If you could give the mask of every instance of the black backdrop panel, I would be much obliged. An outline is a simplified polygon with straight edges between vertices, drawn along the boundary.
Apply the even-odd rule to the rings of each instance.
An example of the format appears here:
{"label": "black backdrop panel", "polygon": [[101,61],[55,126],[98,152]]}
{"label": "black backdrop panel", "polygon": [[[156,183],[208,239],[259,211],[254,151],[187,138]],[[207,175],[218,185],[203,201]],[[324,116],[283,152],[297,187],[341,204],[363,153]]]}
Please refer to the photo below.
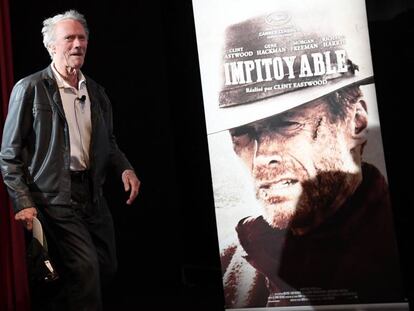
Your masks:
{"label": "black backdrop panel", "polygon": [[[41,29],[43,19],[72,8],[76,9],[85,15],[91,32],[86,62],[83,71],[105,87],[113,105],[115,130],[119,145],[135,167],[142,182],[141,194],[132,207],[125,205],[126,198],[120,180],[109,180],[105,189],[113,215],[117,232],[119,272],[110,289],[105,295],[106,310],[137,310],[147,306],[157,311],[163,307],[175,307],[181,310],[222,310],[223,302],[215,220],[196,42],[191,1],[80,1],[34,1],[10,0],[15,80],[47,66],[51,60],[42,44]],[[412,10],[406,1],[367,1],[368,14],[379,109],[388,171],[404,273],[408,296],[412,297],[412,256],[408,251],[412,242],[410,231],[413,200],[410,195],[413,166],[408,144],[396,142],[398,136],[408,140],[411,132],[409,108],[412,103],[409,75],[413,72],[413,58],[410,54],[408,38],[413,38]]]}

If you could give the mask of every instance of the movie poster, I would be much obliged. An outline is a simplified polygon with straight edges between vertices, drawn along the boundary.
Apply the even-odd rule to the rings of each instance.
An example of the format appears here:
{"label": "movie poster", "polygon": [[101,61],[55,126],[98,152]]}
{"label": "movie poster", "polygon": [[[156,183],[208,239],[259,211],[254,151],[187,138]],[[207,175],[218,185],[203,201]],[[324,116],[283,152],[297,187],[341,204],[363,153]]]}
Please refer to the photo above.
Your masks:
{"label": "movie poster", "polygon": [[365,5],[363,0],[332,1],[326,0],[255,0],[193,0],[193,4],[214,195],[216,217],[222,268],[226,309],[305,310],[409,310],[403,292],[378,115]]}

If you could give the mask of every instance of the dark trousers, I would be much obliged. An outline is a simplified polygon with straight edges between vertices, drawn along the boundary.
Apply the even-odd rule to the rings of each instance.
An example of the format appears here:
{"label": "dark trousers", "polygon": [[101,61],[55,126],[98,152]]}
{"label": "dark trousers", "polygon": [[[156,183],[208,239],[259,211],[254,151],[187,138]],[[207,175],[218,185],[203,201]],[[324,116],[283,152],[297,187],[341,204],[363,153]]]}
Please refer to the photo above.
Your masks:
{"label": "dark trousers", "polygon": [[92,203],[89,179],[87,173],[78,174],[72,174],[71,183],[71,206],[42,206],[38,207],[41,219],[44,224],[51,259],[56,262],[56,269],[60,276],[59,281],[55,284],[51,295],[33,295],[35,310],[102,311],[101,287],[115,274],[117,264],[113,223],[111,214],[104,198],[100,198],[97,203]]}

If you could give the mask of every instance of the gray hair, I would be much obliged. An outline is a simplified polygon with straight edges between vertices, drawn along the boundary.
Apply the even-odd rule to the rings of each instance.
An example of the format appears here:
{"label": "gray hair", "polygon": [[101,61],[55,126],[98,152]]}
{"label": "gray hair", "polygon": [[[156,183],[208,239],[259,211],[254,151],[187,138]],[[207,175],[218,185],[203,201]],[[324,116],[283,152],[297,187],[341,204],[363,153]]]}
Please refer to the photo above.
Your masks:
{"label": "gray hair", "polygon": [[60,14],[58,14],[52,17],[48,18],[43,21],[42,36],[43,34],[43,43],[50,55],[53,60],[53,55],[50,49],[51,44],[55,41],[54,32],[56,23],[66,19],[70,19],[75,20],[81,23],[85,31],[87,39],[89,38],[89,31],[86,20],[83,15],[75,10],[70,10]]}

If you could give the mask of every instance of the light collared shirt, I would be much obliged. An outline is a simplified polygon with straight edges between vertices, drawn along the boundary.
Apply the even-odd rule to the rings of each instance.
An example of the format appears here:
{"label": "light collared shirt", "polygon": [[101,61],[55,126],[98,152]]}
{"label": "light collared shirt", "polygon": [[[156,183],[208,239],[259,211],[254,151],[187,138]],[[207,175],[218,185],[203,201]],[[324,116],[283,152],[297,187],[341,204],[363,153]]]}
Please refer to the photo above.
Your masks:
{"label": "light collared shirt", "polygon": [[[56,69],[54,63],[52,63],[52,69],[57,82],[65,114],[69,129],[70,147],[70,170],[77,171],[88,169],[89,165],[89,154],[91,134],[91,119],[90,100],[87,89],[86,80],[82,72],[79,72],[79,76],[78,89],[71,86],[59,73]],[[81,100],[84,95],[85,100]]]}

